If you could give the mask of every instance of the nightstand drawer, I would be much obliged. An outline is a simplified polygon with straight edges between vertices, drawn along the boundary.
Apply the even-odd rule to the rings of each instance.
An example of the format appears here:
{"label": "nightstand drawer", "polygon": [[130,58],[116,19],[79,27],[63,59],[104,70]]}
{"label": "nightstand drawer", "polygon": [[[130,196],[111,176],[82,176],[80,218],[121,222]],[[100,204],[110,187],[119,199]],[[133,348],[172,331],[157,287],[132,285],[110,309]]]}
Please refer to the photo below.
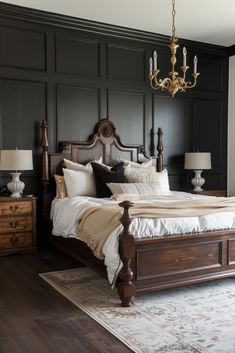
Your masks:
{"label": "nightstand drawer", "polygon": [[31,231],[32,229],[32,217],[30,216],[24,216],[26,217],[20,216],[22,217],[8,217],[0,218],[0,233],[4,233],[20,231]]}
{"label": "nightstand drawer", "polygon": [[0,216],[8,216],[24,214],[31,214],[32,212],[32,202],[24,201],[20,201],[16,202],[12,201],[7,201],[9,202],[1,202],[0,205]]}
{"label": "nightstand drawer", "polygon": [[28,233],[16,233],[12,234],[8,234],[0,235],[0,249],[11,249],[15,248],[28,247],[32,246],[32,234]]}

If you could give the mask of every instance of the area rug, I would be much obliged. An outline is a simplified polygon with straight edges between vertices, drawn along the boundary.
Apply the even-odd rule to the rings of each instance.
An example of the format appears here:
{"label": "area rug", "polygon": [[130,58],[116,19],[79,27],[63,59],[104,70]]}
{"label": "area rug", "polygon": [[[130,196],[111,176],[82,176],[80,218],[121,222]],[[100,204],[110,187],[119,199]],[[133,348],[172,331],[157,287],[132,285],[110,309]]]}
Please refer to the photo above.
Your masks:
{"label": "area rug", "polygon": [[106,279],[86,268],[40,274],[42,278],[72,302],[104,327],[136,353],[235,353],[235,279],[229,279],[194,285],[148,294],[138,295],[135,301],[135,306],[128,308],[122,308],[116,292],[111,290]]}

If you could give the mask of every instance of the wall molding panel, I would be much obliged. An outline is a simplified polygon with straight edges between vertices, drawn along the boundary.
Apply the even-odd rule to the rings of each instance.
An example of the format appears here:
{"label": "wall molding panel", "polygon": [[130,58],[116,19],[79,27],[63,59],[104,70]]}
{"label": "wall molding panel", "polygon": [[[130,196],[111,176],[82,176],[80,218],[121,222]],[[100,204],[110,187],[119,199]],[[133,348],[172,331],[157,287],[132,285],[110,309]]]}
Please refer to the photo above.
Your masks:
{"label": "wall molding panel", "polygon": [[146,118],[145,109],[145,94],[141,92],[137,92],[114,90],[109,90],[108,95],[108,115],[109,119],[113,121],[117,129],[118,135],[119,133],[124,143],[137,144],[141,144],[145,145],[145,122]]}
{"label": "wall molding panel", "polygon": [[98,88],[80,87],[72,85],[57,84],[57,91],[57,141],[77,141],[86,140],[93,128],[100,118],[99,110],[100,102],[100,92]]}
{"label": "wall molding panel", "polygon": [[[117,127],[117,131],[125,143],[143,144],[148,154],[155,155],[156,131],[159,126],[163,127],[164,161],[169,171],[171,189],[184,189],[191,188],[190,181],[191,175],[183,169],[184,152],[194,150],[198,144],[201,150],[212,151],[213,169],[207,172],[207,189],[227,189],[227,142],[228,48],[180,39],[181,46],[187,46],[189,61],[192,69],[194,55],[198,54],[200,75],[197,86],[183,94],[177,94],[174,99],[160,90],[152,90],[148,81],[148,59],[154,49],[158,49],[158,59],[161,78],[167,77],[170,67],[169,37],[151,33],[35,10],[4,3],[0,3],[0,79],[0,117],[1,129],[0,142],[5,149],[6,138],[9,142],[19,139],[19,149],[27,145],[34,150],[35,169],[28,192],[37,194],[40,176],[39,127],[42,119],[47,119],[49,127],[50,151],[54,151],[59,140],[81,139],[85,141],[91,133],[95,123],[102,118],[109,117]],[[21,136],[17,136],[17,131],[8,127],[20,125],[22,129]],[[5,181],[4,173],[0,173],[2,185]]]}
{"label": "wall molding panel", "polygon": [[145,50],[141,48],[132,47],[128,46],[123,46],[115,44],[108,44],[107,49],[107,78],[112,81],[122,82],[131,81],[133,85],[135,82],[140,85],[145,83]]}
{"label": "wall molding panel", "polygon": [[100,53],[99,42],[91,40],[83,39],[76,37],[56,35],[56,73],[61,73],[65,74],[78,75],[89,77],[98,78],[100,75]]}
{"label": "wall molding panel", "polygon": [[5,26],[0,26],[0,45],[1,51],[0,62],[0,66],[19,69],[23,69],[45,71],[46,69],[46,36],[44,32],[41,32],[27,29],[23,29],[15,27]]}

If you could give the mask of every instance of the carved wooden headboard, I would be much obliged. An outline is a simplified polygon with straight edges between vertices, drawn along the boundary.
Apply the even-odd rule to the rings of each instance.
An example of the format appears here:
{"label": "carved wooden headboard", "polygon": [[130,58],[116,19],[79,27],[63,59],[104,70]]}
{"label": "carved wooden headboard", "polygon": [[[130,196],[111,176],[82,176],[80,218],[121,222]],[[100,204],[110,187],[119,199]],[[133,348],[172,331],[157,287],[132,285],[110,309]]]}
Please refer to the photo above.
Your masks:
{"label": "carved wooden headboard", "polygon": [[[50,207],[50,202],[51,198],[49,189],[50,181],[54,176],[56,174],[62,174],[63,159],[65,158],[80,163],[85,163],[103,156],[103,163],[107,165],[112,165],[124,159],[139,162],[145,158],[150,158],[146,155],[142,145],[126,145],[122,143],[120,138],[116,133],[116,129],[113,123],[108,119],[103,119],[95,125],[93,134],[89,137],[87,141],[68,141],[60,142],[58,152],[54,153],[48,153],[48,126],[46,120],[43,120],[41,128],[42,128],[42,137],[41,141],[42,151],[42,174],[43,196],[43,206],[44,214],[48,212],[48,207]],[[162,170],[163,166],[163,158],[162,131],[159,127],[157,134],[158,134],[157,151],[157,157],[156,168],[158,172]]]}

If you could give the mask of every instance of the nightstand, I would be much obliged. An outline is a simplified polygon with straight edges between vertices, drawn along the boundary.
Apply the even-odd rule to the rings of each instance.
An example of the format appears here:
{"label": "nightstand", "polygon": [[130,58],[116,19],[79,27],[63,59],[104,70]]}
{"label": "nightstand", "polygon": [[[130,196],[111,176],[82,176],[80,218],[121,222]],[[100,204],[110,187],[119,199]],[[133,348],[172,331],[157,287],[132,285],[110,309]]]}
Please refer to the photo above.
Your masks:
{"label": "nightstand", "polygon": [[25,252],[36,251],[36,197],[23,198],[0,197],[0,255],[10,254],[11,253]]}
{"label": "nightstand", "polygon": [[224,190],[204,190],[200,192],[196,192],[192,190],[189,191],[189,192],[194,194],[203,195],[211,196],[222,197],[226,197],[226,191]]}

